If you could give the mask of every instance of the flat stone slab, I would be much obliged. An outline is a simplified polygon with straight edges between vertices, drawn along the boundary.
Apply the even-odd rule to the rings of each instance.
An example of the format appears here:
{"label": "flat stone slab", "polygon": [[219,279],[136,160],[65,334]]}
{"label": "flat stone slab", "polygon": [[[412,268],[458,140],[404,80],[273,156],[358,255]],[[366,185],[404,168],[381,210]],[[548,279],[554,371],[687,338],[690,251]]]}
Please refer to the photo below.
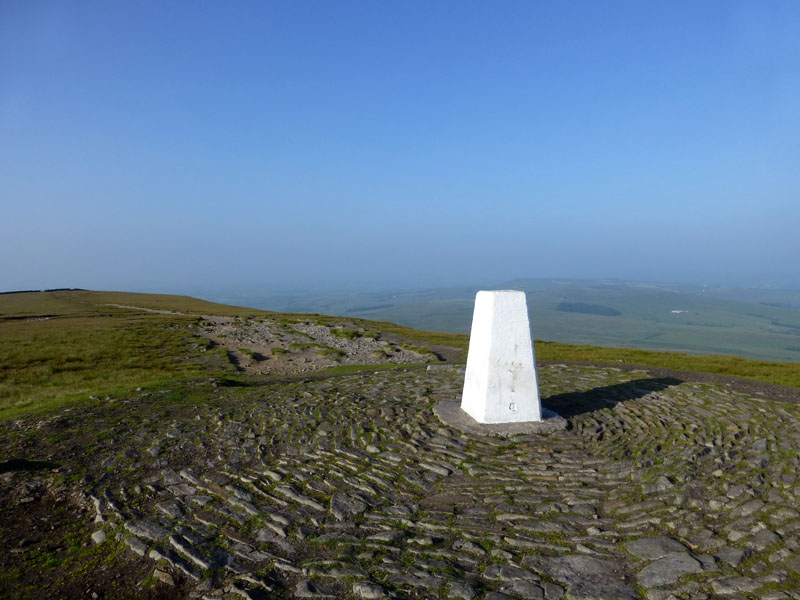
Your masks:
{"label": "flat stone slab", "polygon": [[535,556],[529,556],[523,562],[546,573],[555,580],[567,585],[568,589],[566,597],[570,600],[596,600],[600,599],[631,600],[639,600],[639,597],[631,585],[625,581],[624,574],[618,562],[581,555],[567,555],[562,557],[550,558]]}
{"label": "flat stone slab", "polygon": [[440,403],[434,408],[434,412],[441,421],[445,424],[470,433],[479,435],[508,437],[516,435],[529,434],[546,434],[566,429],[568,421],[550,409],[541,408],[542,421],[487,424],[478,422],[462,409],[459,401],[446,401]]}
{"label": "flat stone slab", "polygon": [[640,559],[649,560],[655,560],[674,553],[685,552],[689,549],[686,546],[674,539],[666,536],[654,536],[647,538],[643,538],[631,541],[626,544],[626,548],[628,552]]}
{"label": "flat stone slab", "polygon": [[702,571],[702,564],[685,552],[677,552],[660,558],[643,569],[637,575],[637,579],[640,584],[646,587],[651,587],[671,584],[677,581],[682,576],[691,573],[698,573]]}

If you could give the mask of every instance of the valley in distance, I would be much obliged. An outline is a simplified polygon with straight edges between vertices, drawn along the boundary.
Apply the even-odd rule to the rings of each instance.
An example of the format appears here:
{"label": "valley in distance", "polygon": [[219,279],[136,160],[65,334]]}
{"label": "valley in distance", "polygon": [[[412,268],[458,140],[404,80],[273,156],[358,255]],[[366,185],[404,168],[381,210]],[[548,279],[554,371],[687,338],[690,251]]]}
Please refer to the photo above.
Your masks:
{"label": "valley in distance", "polygon": [[501,285],[529,293],[542,405],[568,420],[566,430],[502,438],[441,423],[433,408],[461,396],[474,289],[436,291],[283,299],[284,313],[220,304],[184,296],[72,290],[0,294],[0,598],[316,598],[442,598],[490,600],[800,598],[800,454],[800,367],[793,346],[800,330],[800,293],[663,287],[656,284],[523,280]]}
{"label": "valley in distance", "polygon": [[416,290],[364,290],[368,287],[353,285],[351,289],[313,288],[259,290],[243,286],[237,289],[195,289],[194,294],[210,300],[285,312],[307,312],[331,315],[345,315],[397,323],[413,328],[469,334],[475,293],[480,289],[514,289],[526,291],[535,339],[580,344],[686,352],[696,354],[728,354],[765,360],[800,361],[800,291],[610,280],[519,279],[482,286],[470,286]]}

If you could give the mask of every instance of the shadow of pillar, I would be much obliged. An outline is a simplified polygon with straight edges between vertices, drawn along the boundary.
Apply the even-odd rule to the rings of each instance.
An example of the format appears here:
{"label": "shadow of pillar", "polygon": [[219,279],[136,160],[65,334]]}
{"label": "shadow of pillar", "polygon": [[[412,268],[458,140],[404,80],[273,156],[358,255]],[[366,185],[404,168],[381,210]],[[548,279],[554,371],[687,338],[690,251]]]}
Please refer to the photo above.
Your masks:
{"label": "shadow of pillar", "polygon": [[555,395],[542,399],[542,405],[556,412],[564,418],[570,418],[604,408],[611,408],[620,402],[642,398],[651,393],[660,391],[681,384],[683,380],[671,377],[639,379],[623,383],[595,388],[584,392],[574,392]]}

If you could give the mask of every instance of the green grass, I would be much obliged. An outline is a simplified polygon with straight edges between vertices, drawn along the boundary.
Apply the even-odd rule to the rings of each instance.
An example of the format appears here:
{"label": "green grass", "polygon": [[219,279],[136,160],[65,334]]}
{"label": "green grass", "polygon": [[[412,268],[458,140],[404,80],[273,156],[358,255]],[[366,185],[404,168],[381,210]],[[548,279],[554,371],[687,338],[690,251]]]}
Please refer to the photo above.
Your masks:
{"label": "green grass", "polygon": [[338,349],[330,347],[322,346],[316,350],[318,355],[332,358],[336,358],[341,357],[346,355],[346,353]]}
{"label": "green grass", "polygon": [[362,333],[356,330],[339,328],[334,328],[330,330],[330,334],[335,337],[352,340],[362,337]]}
{"label": "green grass", "polygon": [[[230,371],[229,363],[221,350],[204,351],[207,345],[204,340],[192,335],[193,317],[135,312],[95,305],[87,301],[85,292],[0,295],[0,418],[11,418],[36,410],[55,408],[83,397],[114,394],[130,388],[149,385],[175,379],[203,375],[219,375]],[[28,315],[55,315],[47,320],[29,320]]]}
{"label": "green grass", "polygon": [[800,387],[800,364],[791,362],[778,362],[746,359],[738,356],[722,355],[691,355],[682,353],[606,347],[574,345],[536,340],[535,345],[536,359],[541,360],[576,362],[595,362],[609,364],[616,363],[657,367],[682,371],[690,371],[734,376],[795,387]]}
{"label": "green grass", "polygon": [[402,342],[398,344],[400,348],[409,351],[417,353],[421,355],[429,355],[434,353],[426,347],[424,347],[405,342]]}
{"label": "green grass", "polygon": [[[187,297],[107,292],[49,292],[0,295],[0,420],[47,413],[75,403],[91,401],[90,396],[122,395],[137,387],[149,387],[197,377],[230,377],[236,373],[222,348],[210,348],[207,340],[194,334],[199,314],[266,318],[287,325],[298,322],[310,322],[341,328],[342,319],[317,315],[282,314],[213,304]],[[682,353],[615,348],[536,341],[536,357],[541,360],[627,364],[730,375],[800,388],[800,364],[757,360],[721,355],[691,355]],[[352,319],[352,329],[337,329],[366,337],[397,336],[402,346],[426,352],[431,344],[460,348],[456,362],[465,360],[469,337],[461,334],[420,331],[389,323]],[[348,365],[323,372],[329,374],[348,373],[365,369],[406,368],[411,365]],[[166,314],[106,306],[111,303],[184,313]],[[340,351],[319,346],[317,352],[340,356]],[[289,352],[285,348],[273,348],[275,358]],[[304,343],[289,346],[297,350],[313,347]]]}

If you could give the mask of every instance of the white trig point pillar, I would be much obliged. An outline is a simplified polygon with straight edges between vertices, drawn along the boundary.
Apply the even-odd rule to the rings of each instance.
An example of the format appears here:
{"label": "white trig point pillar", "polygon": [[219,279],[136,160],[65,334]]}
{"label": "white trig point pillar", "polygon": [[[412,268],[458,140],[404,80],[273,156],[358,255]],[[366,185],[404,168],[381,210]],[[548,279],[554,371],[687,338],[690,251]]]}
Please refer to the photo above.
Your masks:
{"label": "white trig point pillar", "polygon": [[466,369],[461,408],[479,423],[504,423],[541,421],[542,417],[525,292],[502,289],[502,291],[479,291],[476,296]]}

